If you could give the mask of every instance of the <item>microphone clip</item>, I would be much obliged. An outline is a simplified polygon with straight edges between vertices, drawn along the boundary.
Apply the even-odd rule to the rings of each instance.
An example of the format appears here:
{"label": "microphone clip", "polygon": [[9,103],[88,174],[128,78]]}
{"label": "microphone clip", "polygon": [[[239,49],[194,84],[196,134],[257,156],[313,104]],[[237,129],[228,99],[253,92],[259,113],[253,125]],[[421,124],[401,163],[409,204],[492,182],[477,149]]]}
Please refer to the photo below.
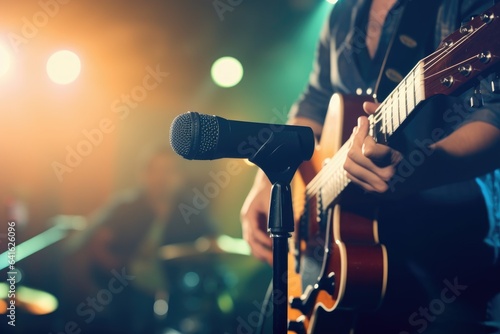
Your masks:
{"label": "microphone clip", "polygon": [[296,171],[302,162],[310,159],[314,150],[314,145],[309,145],[314,142],[313,136],[311,130],[311,135],[312,139],[306,143],[303,143],[298,133],[293,131],[274,132],[249,160],[260,168],[261,168],[273,185],[277,183],[289,185]]}

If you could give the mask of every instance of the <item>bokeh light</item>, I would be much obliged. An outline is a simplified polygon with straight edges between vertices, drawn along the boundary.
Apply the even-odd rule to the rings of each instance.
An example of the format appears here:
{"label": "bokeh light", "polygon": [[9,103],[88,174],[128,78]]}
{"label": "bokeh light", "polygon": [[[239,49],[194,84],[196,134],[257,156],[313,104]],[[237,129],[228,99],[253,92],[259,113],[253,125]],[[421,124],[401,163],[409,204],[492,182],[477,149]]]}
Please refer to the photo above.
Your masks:
{"label": "bokeh light", "polygon": [[50,57],[47,63],[47,73],[50,79],[54,82],[61,85],[65,85],[71,83],[77,79],[80,74],[81,70],[81,62],[79,57],[74,53],[70,51],[66,50],[62,50],[55,53]]}
{"label": "bokeh light", "polygon": [[227,88],[232,87],[238,84],[241,80],[243,76],[243,67],[241,63],[236,59],[232,57],[222,57],[215,61],[211,69],[211,75],[214,82],[219,86]]}
{"label": "bokeh light", "polygon": [[154,303],[153,307],[155,314],[159,316],[163,316],[167,314],[168,310],[168,304],[166,300],[162,299],[157,299]]}

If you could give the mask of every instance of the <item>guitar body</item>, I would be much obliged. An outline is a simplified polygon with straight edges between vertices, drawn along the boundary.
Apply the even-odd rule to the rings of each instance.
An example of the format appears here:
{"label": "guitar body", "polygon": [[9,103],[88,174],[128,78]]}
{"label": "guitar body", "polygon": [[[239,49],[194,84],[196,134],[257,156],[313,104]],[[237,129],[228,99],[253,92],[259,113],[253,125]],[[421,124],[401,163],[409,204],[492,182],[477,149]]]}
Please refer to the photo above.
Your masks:
{"label": "guitar body", "polygon": [[[294,207],[301,207],[306,209],[295,213],[296,221],[294,252],[290,252],[289,263],[289,297],[294,300],[289,309],[289,319],[298,328],[308,329],[303,333],[352,333],[354,326],[354,310],[365,310],[376,309],[384,296],[387,279],[387,254],[384,246],[378,242],[377,224],[374,214],[370,209],[358,213],[351,210],[352,205],[339,201],[323,208],[321,196],[314,196],[304,199],[307,185],[321,169],[325,161],[333,156],[350,136],[359,116],[363,115],[362,103],[370,99],[365,96],[343,96],[337,93],[331,99],[320,141],[311,160],[300,167],[300,180],[294,180]],[[303,282],[301,273],[308,271],[308,266],[320,268],[318,275],[313,282]],[[303,253],[307,260],[298,267]]]}

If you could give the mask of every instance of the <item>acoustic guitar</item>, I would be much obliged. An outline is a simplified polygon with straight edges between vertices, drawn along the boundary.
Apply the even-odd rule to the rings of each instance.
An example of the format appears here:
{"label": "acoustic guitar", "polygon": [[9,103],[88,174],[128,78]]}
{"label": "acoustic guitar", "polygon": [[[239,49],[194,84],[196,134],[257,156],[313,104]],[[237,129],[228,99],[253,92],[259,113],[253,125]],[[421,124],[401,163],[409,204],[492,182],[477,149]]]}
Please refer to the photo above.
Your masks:
{"label": "acoustic guitar", "polygon": [[[343,168],[350,143],[350,136],[358,116],[363,114],[361,104],[368,98],[359,96],[344,96],[335,94],[331,99],[320,141],[311,160],[300,167],[300,174],[294,182],[294,214],[296,218],[294,240],[290,243],[289,260],[289,304],[288,309],[289,333],[336,333],[355,333],[356,312],[376,309],[382,303],[387,285],[388,269],[388,255],[386,249],[379,241],[376,216],[376,201],[370,196],[351,184]],[[420,61],[379,106],[375,114],[369,116],[370,134],[377,142],[388,145],[402,152],[409,162],[409,166],[417,168],[425,159],[424,149],[416,143],[424,143],[437,136],[436,130],[440,131],[441,138],[446,135],[443,131],[453,122],[464,118],[459,108],[449,108],[447,96],[457,96],[471,87],[476,87],[469,97],[472,105],[481,106],[479,79],[498,69],[500,45],[500,3],[474,18],[444,40],[435,52]],[[491,83],[494,94],[499,90],[500,78],[498,74]]]}

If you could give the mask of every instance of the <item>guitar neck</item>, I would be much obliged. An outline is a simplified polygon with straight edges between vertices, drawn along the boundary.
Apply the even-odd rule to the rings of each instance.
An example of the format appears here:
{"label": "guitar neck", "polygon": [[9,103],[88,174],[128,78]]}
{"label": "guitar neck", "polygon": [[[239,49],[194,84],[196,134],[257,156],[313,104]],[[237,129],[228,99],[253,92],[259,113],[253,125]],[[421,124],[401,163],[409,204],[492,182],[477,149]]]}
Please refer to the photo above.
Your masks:
{"label": "guitar neck", "polygon": [[420,61],[412,70],[398,85],[385,100],[381,103],[376,112],[368,117],[370,126],[370,130],[369,134],[379,143],[386,144],[389,138],[408,117],[418,104],[425,99],[424,63],[424,61]]}
{"label": "guitar neck", "polygon": [[[437,50],[420,61],[379,106],[374,114],[369,116],[369,134],[379,143],[386,144],[388,140],[423,100],[438,94],[449,95],[459,92],[477,82],[477,78],[495,69],[500,62],[500,39],[497,34],[500,29],[500,2],[483,13],[477,16],[450,35],[442,42]],[[350,182],[343,167],[351,142],[349,138],[346,142],[311,181],[306,188],[306,198],[320,196],[324,206],[329,206],[334,202]]]}
{"label": "guitar neck", "polygon": [[[374,114],[368,117],[369,123],[369,135],[373,137],[378,143],[386,143],[389,138],[408,117],[418,104],[425,99],[424,76],[424,61],[420,61],[379,106]],[[352,139],[348,139],[332,158],[328,161],[322,169],[308,185],[306,189],[306,197],[320,194],[324,205],[329,205],[334,202],[350,182],[343,167]]]}

